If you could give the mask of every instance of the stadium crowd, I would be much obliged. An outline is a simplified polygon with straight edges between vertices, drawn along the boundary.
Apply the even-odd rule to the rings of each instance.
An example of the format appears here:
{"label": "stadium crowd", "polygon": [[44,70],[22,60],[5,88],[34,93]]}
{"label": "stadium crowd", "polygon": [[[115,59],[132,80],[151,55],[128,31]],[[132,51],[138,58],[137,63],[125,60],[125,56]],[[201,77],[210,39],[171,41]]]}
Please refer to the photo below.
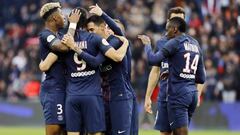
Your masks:
{"label": "stadium crowd", "polygon": [[[139,102],[144,100],[148,76],[150,70],[147,64],[143,46],[140,41],[136,38],[138,34],[146,34],[152,37],[152,42],[155,43],[164,33],[165,26],[167,15],[167,11],[170,7],[181,6],[185,9],[186,15],[186,19],[188,26],[188,33],[198,39],[204,52],[207,75],[206,85],[203,96],[205,101],[231,101],[240,100],[240,69],[240,16],[238,16],[240,11],[240,1],[234,0],[144,0],[60,0],[64,14],[69,14],[72,8],[79,6],[88,7],[98,2],[105,12],[112,17],[120,19],[126,25],[126,34],[132,43],[132,69],[132,83],[138,95]],[[43,23],[39,16],[39,12],[41,5],[52,0],[1,0],[0,9],[0,84],[0,96],[4,99],[14,101],[24,99],[37,99],[42,75],[38,67],[40,61],[39,56],[39,46],[38,33],[43,29]]]}

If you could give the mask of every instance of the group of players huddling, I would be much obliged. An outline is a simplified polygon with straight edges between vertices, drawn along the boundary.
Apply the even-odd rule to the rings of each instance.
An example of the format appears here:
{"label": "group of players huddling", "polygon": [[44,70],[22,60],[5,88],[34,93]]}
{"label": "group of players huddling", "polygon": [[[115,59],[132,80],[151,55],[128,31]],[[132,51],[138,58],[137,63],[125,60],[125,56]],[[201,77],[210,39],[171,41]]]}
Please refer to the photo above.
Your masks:
{"label": "group of players huddling", "polygon": [[[67,19],[67,25],[64,25],[64,17],[62,13],[60,4],[55,2],[43,5],[40,11],[40,17],[45,21],[45,29],[39,34],[41,62],[39,65],[40,70],[45,72],[45,78],[41,84],[40,100],[42,104],[46,127],[46,135],[119,135],[138,135],[138,112],[136,99],[136,95],[131,85],[131,55],[130,44],[124,34],[124,27],[119,20],[115,20],[108,16],[98,5],[90,6],[90,11],[80,7],[73,9]],[[201,50],[197,41],[185,33],[186,29],[186,24],[184,20],[185,13],[181,8],[177,7],[169,10],[166,31],[166,36],[157,42],[157,53],[152,52],[150,38],[144,35],[139,35],[138,38],[143,42],[149,63],[154,66],[150,74],[149,79],[145,102],[145,108],[147,112],[152,113],[151,106],[151,94],[160,77],[161,81],[160,83],[161,91],[159,95],[158,110],[156,118],[155,128],[163,135],[187,135],[189,121],[196,107],[205,79],[205,72]]]}

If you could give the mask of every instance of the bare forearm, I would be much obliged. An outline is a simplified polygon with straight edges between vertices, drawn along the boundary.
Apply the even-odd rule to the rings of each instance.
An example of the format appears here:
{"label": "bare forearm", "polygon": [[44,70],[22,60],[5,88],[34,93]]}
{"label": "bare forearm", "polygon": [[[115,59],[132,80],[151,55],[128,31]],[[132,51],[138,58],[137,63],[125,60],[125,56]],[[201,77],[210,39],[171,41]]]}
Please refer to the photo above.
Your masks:
{"label": "bare forearm", "polygon": [[159,80],[160,72],[160,68],[156,66],[153,66],[151,71],[149,75],[148,84],[146,93],[146,97],[149,98],[150,98],[152,94],[154,89],[157,85]]}
{"label": "bare forearm", "polygon": [[122,61],[122,60],[126,54],[128,48],[129,42],[128,41],[124,41],[122,46],[117,50],[116,51],[119,57],[120,61]]}
{"label": "bare forearm", "polygon": [[197,85],[197,89],[200,97],[200,95],[201,95],[204,88],[204,84],[195,84]]}

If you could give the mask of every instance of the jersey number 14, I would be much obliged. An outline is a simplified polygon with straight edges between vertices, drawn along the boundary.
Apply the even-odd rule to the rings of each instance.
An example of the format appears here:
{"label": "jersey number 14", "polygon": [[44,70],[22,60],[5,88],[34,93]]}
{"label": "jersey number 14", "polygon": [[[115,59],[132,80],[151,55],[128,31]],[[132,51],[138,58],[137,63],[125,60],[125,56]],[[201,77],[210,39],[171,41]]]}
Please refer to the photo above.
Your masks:
{"label": "jersey number 14", "polygon": [[192,72],[191,71],[191,69],[194,73],[195,75],[196,73],[199,59],[199,55],[198,54],[196,55],[195,56],[191,64],[191,68],[190,65],[190,55],[191,57],[190,53],[186,53],[185,55],[184,53],[184,57],[186,60],[185,69],[184,67],[183,72],[188,73]]}

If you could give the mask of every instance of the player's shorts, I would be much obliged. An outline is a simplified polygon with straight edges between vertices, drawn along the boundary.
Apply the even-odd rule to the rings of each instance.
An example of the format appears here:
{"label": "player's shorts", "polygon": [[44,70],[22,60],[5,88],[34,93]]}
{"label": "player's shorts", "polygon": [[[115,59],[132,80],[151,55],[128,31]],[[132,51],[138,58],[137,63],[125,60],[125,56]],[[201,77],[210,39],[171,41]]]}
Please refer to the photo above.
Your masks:
{"label": "player's shorts", "polygon": [[48,92],[41,90],[40,95],[40,101],[43,108],[43,114],[45,119],[45,123],[46,125],[50,125],[54,124],[59,125],[65,124],[65,95],[66,95],[65,91],[54,92],[48,91]]}
{"label": "player's shorts", "polygon": [[110,111],[109,104],[111,103],[108,101],[104,101],[105,114],[106,128],[105,135],[111,135],[111,124]]}
{"label": "player's shorts", "polygon": [[112,135],[130,135],[131,127],[132,114],[133,108],[133,99],[131,98],[132,99],[120,100],[110,101],[110,114],[112,129]]}
{"label": "player's shorts", "polygon": [[169,123],[168,116],[167,105],[167,101],[158,101],[157,105],[157,109],[156,118],[154,129],[158,130],[162,132],[170,132],[172,131],[170,126]]}
{"label": "player's shorts", "polygon": [[169,123],[172,130],[186,126],[188,126],[190,122],[190,120],[196,108],[198,99],[198,95],[197,91],[193,91],[195,92],[190,92],[188,93],[172,99],[171,98],[169,95],[168,106],[168,111]]}
{"label": "player's shorts", "polygon": [[66,101],[66,128],[68,132],[75,132],[84,131],[87,133],[92,133],[105,131],[106,127],[105,126],[104,106],[102,97],[100,96],[67,96]]}
{"label": "player's shorts", "polygon": [[138,114],[138,106],[136,97],[134,97],[133,100],[133,106],[132,113],[131,128],[131,134],[129,135],[138,135],[139,125],[139,121],[138,117],[139,119]]}

